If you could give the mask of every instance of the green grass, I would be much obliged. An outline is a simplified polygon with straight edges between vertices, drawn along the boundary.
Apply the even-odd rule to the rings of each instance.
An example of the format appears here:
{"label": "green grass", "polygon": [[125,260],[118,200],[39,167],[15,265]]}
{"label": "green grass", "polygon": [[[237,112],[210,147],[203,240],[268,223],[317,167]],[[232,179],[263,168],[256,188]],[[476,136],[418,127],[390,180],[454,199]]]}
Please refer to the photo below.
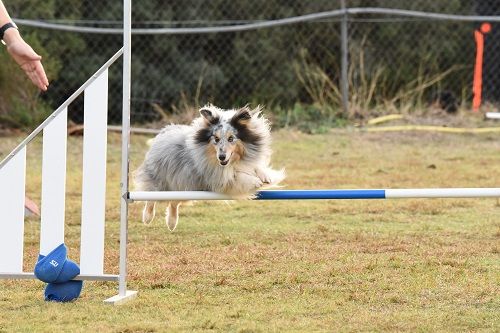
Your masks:
{"label": "green grass", "polygon": [[[89,332],[228,331],[232,332],[307,331],[500,331],[500,206],[496,199],[404,199],[389,201],[307,201],[211,203],[201,202],[183,208],[176,232],[168,232],[160,213],[150,227],[139,223],[142,204],[135,203],[130,206],[129,251],[129,288],[141,292],[136,300],[119,307],[104,305],[102,300],[115,294],[118,287],[113,283],[86,282],[80,299],[70,305],[43,302],[43,283],[35,281],[0,281],[0,332]],[[295,132],[281,131],[274,134],[274,166],[287,168],[287,188],[348,188],[499,187],[500,143],[498,135],[377,134],[338,132],[312,136]],[[118,254],[120,136],[109,134],[106,271],[116,274]],[[69,144],[67,215],[66,236],[70,258],[78,259],[81,174],[81,138],[71,138]],[[40,198],[40,141],[35,141],[28,151],[28,192],[37,202]],[[32,270],[38,250],[39,220],[26,221],[25,252],[26,270]],[[138,167],[146,148],[145,136],[133,136],[131,169]],[[0,155],[4,156],[22,137],[0,139]]]}

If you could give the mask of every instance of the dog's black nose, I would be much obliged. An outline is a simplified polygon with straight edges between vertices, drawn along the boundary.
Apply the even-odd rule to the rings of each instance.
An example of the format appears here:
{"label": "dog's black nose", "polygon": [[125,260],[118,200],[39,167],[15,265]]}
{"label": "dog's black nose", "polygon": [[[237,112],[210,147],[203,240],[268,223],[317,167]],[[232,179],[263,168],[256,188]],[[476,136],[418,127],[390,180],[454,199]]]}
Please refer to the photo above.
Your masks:
{"label": "dog's black nose", "polygon": [[220,154],[219,156],[218,154],[218,158],[220,161],[224,161],[226,159],[226,155],[224,154]]}

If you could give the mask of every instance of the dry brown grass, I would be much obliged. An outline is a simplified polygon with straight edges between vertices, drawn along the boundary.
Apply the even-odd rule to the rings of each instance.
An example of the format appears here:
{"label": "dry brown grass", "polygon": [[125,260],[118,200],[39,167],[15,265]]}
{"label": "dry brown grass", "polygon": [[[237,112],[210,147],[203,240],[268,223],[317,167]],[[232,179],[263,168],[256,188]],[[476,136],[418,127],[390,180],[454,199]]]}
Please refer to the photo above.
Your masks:
{"label": "dry brown grass", "polygon": [[[0,281],[0,332],[90,331],[112,332],[215,331],[254,332],[283,331],[498,331],[500,327],[499,263],[500,207],[495,199],[434,199],[436,200],[239,202],[230,204],[201,202],[182,209],[177,231],[171,234],[160,217],[149,228],[138,223],[142,204],[132,204],[130,214],[129,287],[140,291],[140,298],[121,307],[107,307],[101,301],[117,292],[114,283],[86,283],[81,298],[72,304],[53,304],[42,301],[43,285],[36,281]],[[367,134],[340,132],[314,136],[282,131],[275,134],[275,166],[288,168],[288,188],[488,187],[499,186],[500,144],[498,135],[460,136],[433,134]],[[117,272],[118,232],[119,135],[109,134],[106,271]],[[66,236],[72,258],[78,259],[81,171],[81,138],[71,138],[70,143]],[[40,142],[35,142],[29,151],[28,193],[39,201],[40,177]],[[38,220],[28,220],[26,224],[26,270],[32,267],[37,254],[39,230]],[[144,136],[133,136],[132,141],[132,168],[138,167],[146,147]],[[0,155],[6,154],[21,137],[0,140]]]}

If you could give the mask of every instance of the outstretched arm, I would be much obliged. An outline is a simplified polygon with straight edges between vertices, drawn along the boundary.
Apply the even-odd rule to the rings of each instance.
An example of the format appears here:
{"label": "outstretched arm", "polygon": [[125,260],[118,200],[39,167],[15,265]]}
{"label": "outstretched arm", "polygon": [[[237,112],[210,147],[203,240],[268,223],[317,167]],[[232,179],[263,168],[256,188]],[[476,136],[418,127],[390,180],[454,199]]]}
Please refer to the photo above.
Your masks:
{"label": "outstretched arm", "polygon": [[[43,91],[47,90],[49,83],[41,62],[42,57],[35,52],[22,38],[17,28],[11,27],[4,31],[3,40],[7,47],[7,50],[11,56],[22,69],[35,85],[39,87]],[[12,22],[12,21],[2,1],[0,0],[0,28]]]}

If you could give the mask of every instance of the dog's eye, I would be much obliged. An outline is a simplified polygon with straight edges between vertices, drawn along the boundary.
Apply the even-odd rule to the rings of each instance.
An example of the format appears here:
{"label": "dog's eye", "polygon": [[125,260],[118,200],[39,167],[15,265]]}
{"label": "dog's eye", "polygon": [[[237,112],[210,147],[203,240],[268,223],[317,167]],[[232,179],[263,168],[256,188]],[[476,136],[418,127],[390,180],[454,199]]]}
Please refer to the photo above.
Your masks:
{"label": "dog's eye", "polygon": [[220,138],[215,137],[214,139],[215,143],[218,143],[220,140]]}
{"label": "dog's eye", "polygon": [[234,136],[233,138],[232,136],[228,138],[229,143],[230,142],[233,142],[234,140]]}

